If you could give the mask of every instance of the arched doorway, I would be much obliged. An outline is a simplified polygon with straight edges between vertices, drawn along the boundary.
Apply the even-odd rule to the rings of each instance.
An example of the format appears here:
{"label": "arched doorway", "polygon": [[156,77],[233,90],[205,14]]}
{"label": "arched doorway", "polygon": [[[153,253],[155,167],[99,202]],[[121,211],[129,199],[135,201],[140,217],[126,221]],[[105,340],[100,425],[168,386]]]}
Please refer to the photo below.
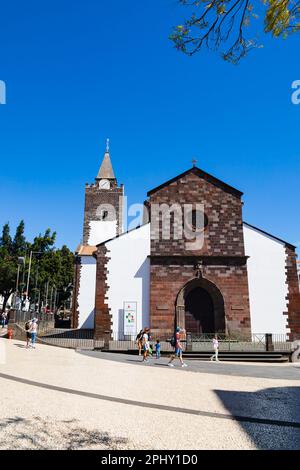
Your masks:
{"label": "arched doorway", "polygon": [[196,288],[189,292],[185,300],[185,328],[187,332],[192,334],[197,335],[204,333],[214,333],[215,331],[214,310],[213,301],[209,293],[204,289],[200,287],[196,287]]}
{"label": "arched doorway", "polygon": [[203,278],[197,278],[190,281],[182,288],[177,297],[176,306],[176,324],[185,329],[187,333],[194,335],[198,335],[206,333],[225,333],[225,313],[223,296],[217,286],[207,279]]}

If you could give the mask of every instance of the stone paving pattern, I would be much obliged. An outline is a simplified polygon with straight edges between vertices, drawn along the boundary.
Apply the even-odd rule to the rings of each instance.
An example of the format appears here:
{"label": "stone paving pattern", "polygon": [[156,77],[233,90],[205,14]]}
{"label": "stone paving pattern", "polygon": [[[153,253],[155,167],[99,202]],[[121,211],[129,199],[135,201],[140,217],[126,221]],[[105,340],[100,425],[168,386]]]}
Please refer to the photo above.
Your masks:
{"label": "stone paving pattern", "polygon": [[[167,359],[153,360],[148,365],[140,364],[140,357],[76,351],[38,344],[36,350],[26,350],[24,343],[14,340],[0,339],[6,350],[6,362],[0,365],[1,402],[0,407],[0,449],[216,449],[300,449],[300,413],[299,364],[220,364],[197,361],[187,361],[189,367],[185,369],[167,367]],[[245,417],[246,421],[232,417]]]}

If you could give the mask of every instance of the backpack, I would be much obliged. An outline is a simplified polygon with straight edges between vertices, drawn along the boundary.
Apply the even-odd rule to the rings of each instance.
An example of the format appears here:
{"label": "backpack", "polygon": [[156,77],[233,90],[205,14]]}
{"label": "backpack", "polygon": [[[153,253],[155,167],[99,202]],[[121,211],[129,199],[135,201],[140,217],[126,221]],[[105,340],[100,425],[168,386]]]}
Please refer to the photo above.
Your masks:
{"label": "backpack", "polygon": [[176,343],[176,341],[175,336],[173,336],[170,341],[171,346],[174,347],[175,347]]}
{"label": "backpack", "polygon": [[30,328],[30,322],[29,321],[25,323],[25,329],[27,332]]}
{"label": "backpack", "polygon": [[136,337],[136,341],[138,341],[142,339],[143,335],[143,331],[141,331],[141,333],[140,331]]}

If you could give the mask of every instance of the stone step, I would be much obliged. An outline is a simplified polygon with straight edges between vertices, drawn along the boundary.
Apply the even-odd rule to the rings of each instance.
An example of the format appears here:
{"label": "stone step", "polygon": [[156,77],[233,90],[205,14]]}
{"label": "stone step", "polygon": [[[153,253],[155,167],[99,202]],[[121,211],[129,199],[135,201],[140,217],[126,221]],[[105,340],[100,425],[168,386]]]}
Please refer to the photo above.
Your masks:
{"label": "stone step", "polygon": [[[232,362],[273,362],[271,363],[278,362],[289,362],[289,356],[285,356],[281,355],[283,356],[264,356],[266,357],[260,356],[224,356],[226,357],[219,356],[221,362],[227,361]],[[199,360],[210,361],[210,357],[201,356],[197,357],[189,358],[191,357],[182,356],[186,359],[193,361]]]}
{"label": "stone step", "polygon": [[[253,362],[289,362],[290,358],[290,353],[288,352],[285,354],[278,352],[240,352],[235,351],[233,352],[219,352],[219,357],[220,361]],[[213,353],[214,352],[209,352],[193,352],[183,353],[184,358],[192,361],[201,360],[209,361]],[[137,350],[130,350],[125,353],[137,355]],[[162,357],[166,357],[170,356],[170,352],[162,352]],[[108,351],[109,352],[115,352],[122,353],[122,351],[112,351]],[[153,354],[152,358],[155,358],[155,354]]]}

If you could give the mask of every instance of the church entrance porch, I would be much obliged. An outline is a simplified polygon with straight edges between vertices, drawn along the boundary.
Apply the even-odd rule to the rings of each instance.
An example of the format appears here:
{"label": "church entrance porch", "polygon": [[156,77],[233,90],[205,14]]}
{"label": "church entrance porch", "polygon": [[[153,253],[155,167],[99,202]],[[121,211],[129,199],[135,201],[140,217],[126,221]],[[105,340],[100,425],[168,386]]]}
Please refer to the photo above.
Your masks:
{"label": "church entrance porch", "polygon": [[204,334],[225,333],[225,312],[223,296],[215,284],[204,278],[197,278],[188,282],[180,291],[177,297],[176,304],[176,324],[186,330],[186,334],[197,336]]}
{"label": "church entrance porch", "polygon": [[[202,267],[198,267],[198,259],[194,257],[168,256],[151,256],[150,273],[150,328],[153,333],[162,334],[167,331],[171,336],[175,326],[196,330],[195,337],[199,336],[200,325],[204,334],[211,335],[215,333],[228,335],[249,336],[251,332],[246,257],[227,258],[223,257],[201,257]],[[202,306],[201,313],[196,311],[200,303]]]}

